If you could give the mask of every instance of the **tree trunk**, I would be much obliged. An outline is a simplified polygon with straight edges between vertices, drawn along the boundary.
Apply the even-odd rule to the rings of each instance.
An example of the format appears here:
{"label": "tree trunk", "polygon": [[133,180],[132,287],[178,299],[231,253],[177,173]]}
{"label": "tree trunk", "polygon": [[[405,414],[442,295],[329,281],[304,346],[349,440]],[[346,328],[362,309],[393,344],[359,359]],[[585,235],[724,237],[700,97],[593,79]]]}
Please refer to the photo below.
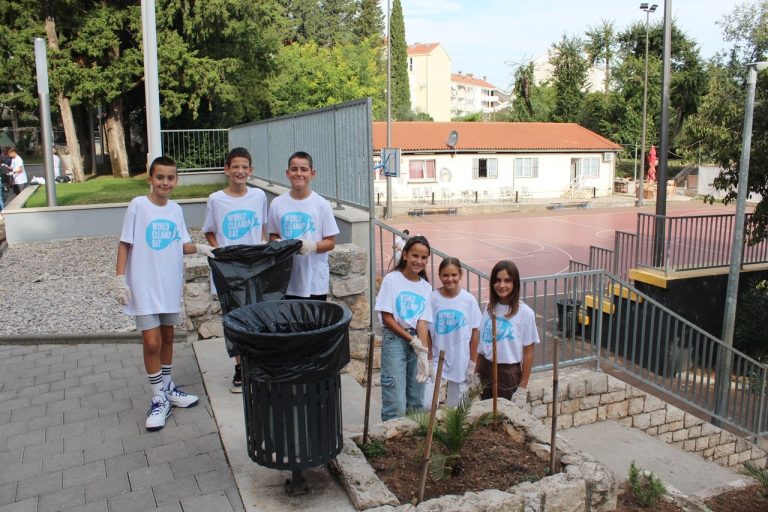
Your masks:
{"label": "tree trunk", "polygon": [[119,178],[125,178],[129,177],[129,173],[127,153],[125,142],[125,134],[122,120],[123,110],[123,105],[122,98],[118,97],[109,104],[107,108],[104,128],[107,141],[107,147],[111,164],[113,176]]}
{"label": "tree trunk", "polygon": [[[79,182],[84,181],[84,175],[80,148],[69,98],[64,96],[63,92],[58,91],[57,96],[68,149],[72,162],[72,169],[74,177],[74,181]],[[45,24],[49,47],[56,51],[60,50],[57,37],[55,20],[50,12],[46,13]]]}
{"label": "tree trunk", "polygon": [[17,144],[19,139],[19,134],[18,115],[15,109],[11,108],[10,111],[11,120],[11,124],[13,136],[14,143]]}

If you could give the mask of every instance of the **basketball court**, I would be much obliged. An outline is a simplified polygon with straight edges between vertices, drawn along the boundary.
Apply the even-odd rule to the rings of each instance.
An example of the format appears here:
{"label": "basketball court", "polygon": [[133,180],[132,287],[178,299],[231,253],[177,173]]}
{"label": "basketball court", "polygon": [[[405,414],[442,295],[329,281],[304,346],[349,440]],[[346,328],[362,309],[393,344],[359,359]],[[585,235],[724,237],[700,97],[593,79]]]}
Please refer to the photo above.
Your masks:
{"label": "basketball court", "polygon": [[[433,247],[449,255],[457,257],[466,264],[488,273],[496,262],[502,259],[510,259],[516,263],[523,277],[541,276],[567,272],[570,259],[588,262],[590,245],[613,249],[615,231],[636,232],[638,212],[654,214],[654,207],[635,208],[624,207],[523,213],[515,212],[499,214],[478,214],[454,216],[439,215],[416,217],[399,217],[388,223],[398,230],[409,229],[411,235],[420,234],[425,236]],[[734,213],[734,208],[719,204],[709,205],[697,200],[668,203],[667,216],[684,216]],[[391,234],[384,233],[384,262],[389,261],[392,253]]]}

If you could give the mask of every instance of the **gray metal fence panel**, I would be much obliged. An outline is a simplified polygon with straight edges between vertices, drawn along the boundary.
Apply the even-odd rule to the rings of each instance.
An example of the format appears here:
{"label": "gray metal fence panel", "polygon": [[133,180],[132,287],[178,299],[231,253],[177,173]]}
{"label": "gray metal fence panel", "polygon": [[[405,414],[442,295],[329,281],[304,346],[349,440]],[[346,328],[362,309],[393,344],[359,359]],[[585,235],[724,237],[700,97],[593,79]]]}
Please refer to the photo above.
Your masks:
{"label": "gray metal fence panel", "polygon": [[372,171],[371,127],[372,119],[370,99],[364,99],[303,113],[237,126],[230,129],[230,148],[238,145],[246,147],[251,151],[254,162],[254,176],[285,186],[289,185],[285,172],[289,156],[296,151],[306,151],[312,155],[317,174],[312,186],[313,190],[327,198],[367,209],[370,203],[369,182]]}

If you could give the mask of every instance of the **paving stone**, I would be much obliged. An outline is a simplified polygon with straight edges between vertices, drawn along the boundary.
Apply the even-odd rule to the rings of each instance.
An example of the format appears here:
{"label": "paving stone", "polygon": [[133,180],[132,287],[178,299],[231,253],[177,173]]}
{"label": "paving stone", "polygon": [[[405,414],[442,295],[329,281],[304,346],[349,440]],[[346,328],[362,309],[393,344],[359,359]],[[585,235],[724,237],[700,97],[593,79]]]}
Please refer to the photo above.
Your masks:
{"label": "paving stone", "polygon": [[162,441],[159,432],[148,432],[138,436],[122,440],[124,453],[127,454],[137,451],[150,449],[161,445]]}
{"label": "paving stone", "polygon": [[207,453],[213,461],[216,469],[221,470],[230,470],[230,466],[225,453],[223,449],[214,451]]}
{"label": "paving stone", "polygon": [[0,484],[19,481],[29,478],[33,478],[42,474],[41,468],[42,466],[40,459],[26,463],[18,463],[3,465],[0,469]]}
{"label": "paving stone", "polygon": [[3,506],[0,506],[0,512],[38,512],[38,497],[34,497],[23,501]]}
{"label": "paving stone", "polygon": [[15,498],[16,490],[18,483],[16,482],[10,482],[5,484],[0,485],[0,506],[6,505],[15,502]]}
{"label": "paving stone", "polygon": [[62,470],[83,465],[83,452],[79,451],[74,451],[70,452],[66,452],[44,457],[42,461],[42,470],[44,474],[52,471]]}
{"label": "paving stone", "polygon": [[105,500],[110,497],[129,492],[131,490],[127,474],[120,474],[102,479],[98,479],[85,482],[85,499],[86,503],[97,501]]}
{"label": "paving stone", "polygon": [[30,419],[27,425],[28,430],[45,429],[49,427],[55,426],[63,424],[63,413],[56,413],[48,415],[42,416]]}
{"label": "paving stone", "polygon": [[139,434],[138,424],[127,424],[125,425],[120,425],[106,429],[102,433],[102,435],[104,442],[116,440],[120,441],[125,438],[129,438],[134,437]]}
{"label": "paving stone", "polygon": [[138,367],[133,365],[127,367],[115,369],[109,371],[109,375],[111,379],[116,380],[122,378],[133,376],[141,374],[141,373]]}
{"label": "paving stone", "polygon": [[106,468],[108,477],[120,474],[126,474],[130,471],[139,468],[147,467],[148,465],[145,453],[143,451],[139,451],[124,455],[106,459]]}
{"label": "paving stone", "polygon": [[26,432],[26,424],[25,420],[20,422],[12,422],[0,425],[0,436],[6,436]]}
{"label": "paving stone", "polygon": [[65,511],[80,505],[84,504],[84,487],[82,484],[62,489],[62,490],[40,496],[38,504],[38,512],[52,512]]}
{"label": "paving stone", "polygon": [[118,441],[111,441],[101,444],[97,444],[85,448],[84,453],[84,462],[87,463],[99,460],[107,459],[121,455],[123,455],[122,443]]}
{"label": "paving stone", "polygon": [[245,509],[242,499],[238,490],[236,487],[231,487],[226,489],[226,492],[232,507],[235,511],[244,511]]}
{"label": "paving stone", "polygon": [[133,490],[149,487],[171,481],[175,478],[168,463],[136,469],[128,472],[131,488]]}
{"label": "paving stone", "polygon": [[37,445],[45,443],[45,429],[40,429],[7,436],[7,446],[20,446],[24,447],[30,445]]}
{"label": "paving stone", "polygon": [[[39,383],[19,390],[18,395],[19,397],[35,395],[45,393],[49,391],[50,383]],[[41,374],[42,375],[48,374],[48,370],[44,368]]]}
{"label": "paving stone", "polygon": [[94,356],[96,357],[91,357],[78,360],[78,367],[94,367],[94,371],[97,368],[101,369],[101,366],[105,364],[105,360],[104,356]]}
{"label": "paving stone", "polygon": [[104,381],[100,381],[95,383],[97,392],[111,391],[127,387],[126,379],[122,378],[114,379],[108,377],[108,379]]}
{"label": "paving stone", "polygon": [[146,488],[111,497],[107,499],[108,505],[109,512],[145,512],[156,507],[155,501],[151,488]]}
{"label": "paving stone", "polygon": [[102,434],[104,430],[111,429],[119,425],[117,414],[107,414],[99,417],[89,419],[85,424],[85,435],[93,439],[97,442],[103,439]]}
{"label": "paving stone", "polygon": [[50,414],[60,412],[64,412],[67,410],[81,406],[79,398],[73,398],[71,399],[63,399],[59,401],[51,402],[47,403],[46,414]]}
{"label": "paving stone", "polygon": [[177,503],[164,506],[159,508],[152,512],[182,512],[181,505],[178,501]]}
{"label": "paving stone", "polygon": [[204,435],[196,439],[191,439],[183,442],[186,452],[190,455],[196,455],[207,452],[211,452],[222,448],[222,445],[220,437],[218,433],[213,433]]}
{"label": "paving stone", "polygon": [[106,391],[98,393],[95,390],[95,384],[94,387],[94,392],[91,394],[85,395],[81,397],[81,406],[91,406],[96,407],[101,404],[103,405],[108,404],[114,401],[114,398],[111,391]]}
{"label": "paving stone", "polygon": [[[55,363],[50,366],[50,372],[60,372],[66,374],[66,370],[71,370],[77,368],[77,364],[76,361],[63,361],[60,363]],[[78,381],[79,383],[79,378]]]}
{"label": "paving stone", "polygon": [[81,385],[74,387],[69,387],[64,390],[66,399],[71,399],[78,398],[96,393],[96,385],[92,384],[82,385],[82,382]]}
{"label": "paving stone", "polygon": [[0,424],[6,424],[10,422],[11,412],[12,411],[0,411]]}
{"label": "paving stone", "polygon": [[49,457],[63,453],[63,443],[61,439],[53,441],[23,447],[23,453],[22,462],[29,462],[43,460]]}
{"label": "paving stone", "polygon": [[95,462],[85,464],[81,466],[77,466],[63,470],[63,487],[66,488],[79,485],[92,480],[106,477],[105,461],[100,460]]}
{"label": "paving stone", "polygon": [[197,431],[200,436],[204,436],[211,433],[216,433],[218,436],[218,427],[215,422],[214,418],[210,418],[202,421],[195,422],[194,425]]}
{"label": "paving stone", "polygon": [[98,409],[94,407],[80,407],[64,411],[64,423],[70,423],[78,421],[82,421],[87,420],[91,418],[98,417]]}
{"label": "paving stone", "polygon": [[29,420],[29,419],[45,415],[46,411],[46,407],[43,403],[42,405],[32,405],[28,407],[11,411],[10,422],[24,422]]}
{"label": "paving stone", "polygon": [[52,441],[61,438],[75,437],[84,433],[84,422],[76,422],[57,426],[49,427],[46,431],[46,441]]}
{"label": "paving stone", "polygon": [[[33,405],[46,404],[46,413],[48,414],[52,412],[47,404],[55,402],[59,402],[64,400],[65,391],[62,389],[54,390],[31,397],[31,404]],[[60,411],[54,411],[57,412],[62,412]]]}
{"label": "paving stone", "polygon": [[19,464],[23,462],[22,458],[23,452],[23,447],[6,447],[4,451],[0,451],[0,468],[13,464]]}
{"label": "paving stone", "polygon": [[162,484],[152,485],[152,489],[158,506],[164,506],[179,502],[183,498],[202,495],[194,477],[190,476],[182,479],[178,479]]}
{"label": "paving stone", "polygon": [[150,466],[151,466],[186,458],[191,454],[188,454],[183,443],[181,442],[177,442],[175,443],[167,444],[146,450],[147,460]]}
{"label": "paving stone", "polygon": [[64,379],[64,371],[51,371],[50,368],[48,373],[42,375],[36,376],[35,380],[35,384],[47,383],[51,383],[59,381]]}
{"label": "paving stone", "polygon": [[222,490],[237,485],[230,470],[216,470],[210,472],[202,473],[195,475],[201,493],[206,494],[215,491]]}
{"label": "paving stone", "polygon": [[110,381],[110,375],[107,373],[94,373],[93,375],[89,375],[81,377],[81,385],[94,385],[94,388],[97,383],[104,383]]}
{"label": "paving stone", "polygon": [[170,466],[174,476],[177,479],[196,474],[208,472],[214,469],[214,465],[210,456],[206,453],[171,462]]}
{"label": "paving stone", "polygon": [[14,411],[18,409],[23,409],[28,408],[31,404],[31,399],[28,395],[24,397],[20,397],[2,402],[0,404],[0,409],[8,411]]}
{"label": "paving stone", "polygon": [[108,512],[107,499],[103,499],[98,501],[84,504],[68,510],[66,512]]}
{"label": "paving stone", "polygon": [[171,427],[167,426],[159,432],[164,444],[168,444],[179,441],[198,438],[199,434],[193,425],[181,425],[183,426]]}
{"label": "paving stone", "polygon": [[213,510],[220,512],[232,511],[233,509],[225,492],[216,492],[218,493],[208,494],[197,497],[186,498],[181,500],[182,508],[185,512],[208,512]]}
{"label": "paving stone", "polygon": [[22,500],[31,497],[58,491],[62,489],[62,471],[56,471],[51,473],[47,473],[37,477],[27,478],[19,482],[17,490],[17,500]]}
{"label": "paving stone", "polygon": [[177,425],[183,425],[194,424],[213,419],[208,409],[205,405],[207,403],[204,397],[200,396],[200,403],[196,406],[192,408],[179,410],[180,409],[174,409],[174,415]]}
{"label": "paving stone", "polygon": [[[13,392],[34,385],[35,377],[31,376],[30,377],[16,378],[10,381],[5,381],[3,384],[3,392]],[[5,407],[5,404],[0,404],[0,407]]]}
{"label": "paving stone", "polygon": [[82,377],[87,375],[91,375],[95,372],[93,366],[86,367],[78,367],[73,369],[65,370],[65,378],[76,377]]}

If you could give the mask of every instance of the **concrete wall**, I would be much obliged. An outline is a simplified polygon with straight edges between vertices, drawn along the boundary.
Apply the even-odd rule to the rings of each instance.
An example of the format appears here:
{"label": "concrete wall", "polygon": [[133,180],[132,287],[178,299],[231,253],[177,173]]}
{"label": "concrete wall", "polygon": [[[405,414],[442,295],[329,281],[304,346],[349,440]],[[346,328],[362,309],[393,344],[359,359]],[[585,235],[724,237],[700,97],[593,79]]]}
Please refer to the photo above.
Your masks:
{"label": "concrete wall", "polygon": [[429,54],[408,55],[413,63],[413,68],[409,73],[409,80],[412,109],[416,112],[426,112],[437,122],[447,122],[451,120],[451,61],[447,53],[441,45],[437,45]]}

